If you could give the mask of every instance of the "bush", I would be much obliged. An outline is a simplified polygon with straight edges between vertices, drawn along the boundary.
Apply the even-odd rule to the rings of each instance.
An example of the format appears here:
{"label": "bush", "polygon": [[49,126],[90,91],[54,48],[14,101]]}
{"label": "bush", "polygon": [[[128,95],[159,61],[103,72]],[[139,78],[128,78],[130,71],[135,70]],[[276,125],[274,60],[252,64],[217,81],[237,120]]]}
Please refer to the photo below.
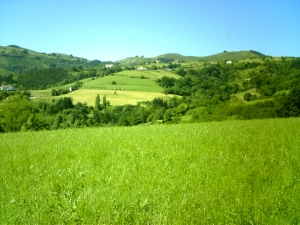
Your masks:
{"label": "bush", "polygon": [[252,96],[251,93],[246,93],[243,98],[244,98],[245,101],[250,101]]}

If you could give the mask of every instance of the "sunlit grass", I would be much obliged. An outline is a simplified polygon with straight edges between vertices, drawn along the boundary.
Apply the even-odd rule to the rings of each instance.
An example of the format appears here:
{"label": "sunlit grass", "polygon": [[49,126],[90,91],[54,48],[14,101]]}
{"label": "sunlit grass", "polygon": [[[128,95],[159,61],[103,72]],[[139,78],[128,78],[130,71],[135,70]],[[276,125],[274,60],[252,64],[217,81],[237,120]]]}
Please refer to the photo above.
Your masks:
{"label": "sunlit grass", "polygon": [[0,155],[0,222],[4,224],[60,224],[64,223],[79,224],[249,224],[298,224],[300,220],[300,161],[300,120],[296,118],[284,119],[241,121],[231,121],[195,124],[161,125],[130,127],[63,130],[27,133],[9,133],[0,135],[1,150]]}

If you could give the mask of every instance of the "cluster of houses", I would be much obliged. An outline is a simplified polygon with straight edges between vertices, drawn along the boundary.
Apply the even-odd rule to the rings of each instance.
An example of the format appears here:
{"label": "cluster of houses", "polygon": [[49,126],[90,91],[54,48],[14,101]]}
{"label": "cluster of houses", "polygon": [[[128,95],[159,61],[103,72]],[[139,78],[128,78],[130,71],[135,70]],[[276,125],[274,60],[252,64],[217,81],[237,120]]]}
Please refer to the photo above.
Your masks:
{"label": "cluster of houses", "polygon": [[1,91],[13,91],[16,89],[11,85],[2,85],[0,88]]}

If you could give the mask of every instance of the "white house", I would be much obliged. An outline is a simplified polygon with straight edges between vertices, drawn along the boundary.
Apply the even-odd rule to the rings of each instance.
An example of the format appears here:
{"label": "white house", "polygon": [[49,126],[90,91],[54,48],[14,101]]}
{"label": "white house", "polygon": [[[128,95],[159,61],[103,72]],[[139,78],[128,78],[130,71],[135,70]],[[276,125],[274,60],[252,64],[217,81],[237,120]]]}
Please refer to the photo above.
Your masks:
{"label": "white house", "polygon": [[141,66],[136,69],[138,70],[148,70],[146,69],[148,68],[144,67]]}
{"label": "white house", "polygon": [[232,61],[226,61],[226,64],[232,64]]}
{"label": "white house", "polygon": [[9,85],[2,85],[0,88],[0,90],[4,90],[3,91],[5,90],[8,91],[14,91],[15,89],[13,86]]}
{"label": "white house", "polygon": [[113,64],[106,64],[106,68],[110,68],[113,67]]}

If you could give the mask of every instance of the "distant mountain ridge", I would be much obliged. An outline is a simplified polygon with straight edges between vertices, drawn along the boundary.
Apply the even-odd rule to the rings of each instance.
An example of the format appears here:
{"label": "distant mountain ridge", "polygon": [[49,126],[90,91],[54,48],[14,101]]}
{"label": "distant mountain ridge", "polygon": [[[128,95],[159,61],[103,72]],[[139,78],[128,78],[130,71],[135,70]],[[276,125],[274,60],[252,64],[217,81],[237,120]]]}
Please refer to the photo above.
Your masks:
{"label": "distant mountain ridge", "polygon": [[180,54],[176,53],[169,53],[150,58],[138,57],[129,57],[125,59],[117,61],[115,61],[119,63],[122,65],[132,66],[137,65],[143,62],[150,63],[156,62],[167,63],[171,63],[177,60],[180,62],[187,62],[204,61],[208,61],[237,60],[243,60],[247,59],[254,58],[264,57],[265,55],[259,52],[252,50],[248,50],[250,51],[236,51],[230,52],[224,51],[224,52],[208,56],[184,56]]}
{"label": "distant mountain ridge", "polygon": [[[76,57],[72,55],[57,53],[53,53],[47,54],[34,51],[14,45],[7,46],[0,46],[0,76],[23,74],[29,71],[34,71],[39,69],[54,68],[68,68],[75,67],[92,68],[102,63],[106,63],[99,60],[93,60],[91,61],[84,58]],[[253,58],[264,57],[265,55],[256,51],[251,50],[249,51],[241,51],[229,52],[225,51],[221,53],[203,57],[197,56],[186,56],[176,53],[168,53],[148,58],[141,56],[129,57],[125,59],[113,62],[119,64],[122,66],[135,66],[139,65],[159,62],[162,63],[171,63],[175,61],[182,63],[186,62],[209,61],[236,60],[240,60]]]}

